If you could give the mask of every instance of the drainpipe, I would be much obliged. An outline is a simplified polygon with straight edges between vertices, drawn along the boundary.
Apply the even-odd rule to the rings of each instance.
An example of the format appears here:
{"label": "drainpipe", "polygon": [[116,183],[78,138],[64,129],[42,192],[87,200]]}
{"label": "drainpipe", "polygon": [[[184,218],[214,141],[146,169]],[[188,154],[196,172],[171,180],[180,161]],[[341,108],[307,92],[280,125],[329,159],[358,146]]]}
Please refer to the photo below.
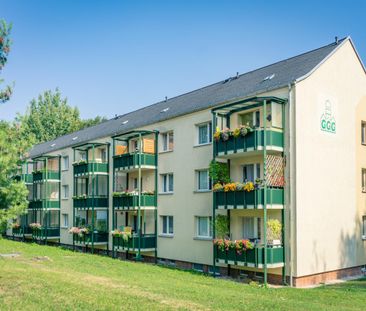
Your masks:
{"label": "drainpipe", "polygon": [[288,252],[289,260],[289,264],[290,286],[293,287],[293,269],[294,271],[293,262],[295,249],[296,237],[296,229],[295,224],[296,220],[295,216],[296,194],[296,138],[295,103],[294,96],[295,98],[295,88],[294,90],[295,83],[293,83],[288,85],[288,89],[289,123],[289,147],[288,151],[289,159],[289,177],[290,183],[288,183],[289,191],[289,204],[288,215],[289,219],[288,234],[288,238],[290,251]]}

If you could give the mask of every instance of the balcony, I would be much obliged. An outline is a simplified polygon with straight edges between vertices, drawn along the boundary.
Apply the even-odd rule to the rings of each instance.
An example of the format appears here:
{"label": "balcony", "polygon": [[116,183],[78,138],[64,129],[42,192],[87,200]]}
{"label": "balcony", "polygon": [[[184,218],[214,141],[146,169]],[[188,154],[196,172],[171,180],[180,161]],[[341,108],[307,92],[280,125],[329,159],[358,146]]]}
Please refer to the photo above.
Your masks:
{"label": "balcony", "polygon": [[32,238],[38,240],[43,240],[48,239],[59,238],[60,236],[60,229],[52,227],[48,228],[32,229]]}
{"label": "balcony", "polygon": [[155,168],[155,162],[156,158],[155,154],[143,153],[141,155],[141,163],[140,162],[139,159],[139,154],[137,153],[129,153],[125,154],[117,155],[113,157],[113,161],[114,169],[123,170],[133,170],[139,168],[140,164],[143,169],[144,168]]}
{"label": "balcony", "polygon": [[31,235],[32,233],[32,231],[30,227],[26,226],[22,226],[18,228],[13,228],[12,231],[13,235],[19,237],[21,237],[25,235]]}
{"label": "balcony", "polygon": [[92,173],[101,174],[107,174],[108,172],[108,163],[103,163],[89,162],[87,163],[75,163],[73,164],[74,170],[74,176],[78,176],[87,175]]}
{"label": "balcony", "polygon": [[[134,235],[126,241],[123,237],[113,237],[113,244],[118,250],[133,251],[138,251],[139,239],[138,235]],[[141,236],[141,240],[140,249],[142,251],[151,251],[155,250],[156,246],[156,235],[154,234],[146,234]]]}
{"label": "balcony", "polygon": [[94,244],[103,243],[103,244],[108,243],[108,239],[109,235],[107,232],[94,232],[94,234],[91,233],[85,234],[81,236],[77,234],[73,234],[73,239],[74,243],[83,244],[92,244],[92,240]]}
{"label": "balcony", "polygon": [[[239,254],[235,249],[231,249],[222,251],[216,246],[214,246],[216,260],[221,263],[235,265],[252,267],[263,268],[264,264],[264,246],[257,246],[252,249],[244,251]],[[284,265],[283,250],[282,245],[277,247],[267,247],[267,267],[270,268],[282,267]]]}
{"label": "balcony", "polygon": [[34,200],[29,202],[29,209],[56,209],[60,208],[60,201],[58,200],[43,199],[41,200]]}
{"label": "balcony", "polygon": [[109,201],[108,197],[102,196],[104,197],[99,197],[95,196],[97,197],[74,197],[73,200],[73,207],[75,208],[88,209],[93,207],[96,208],[108,208],[109,206]]}
{"label": "balcony", "polygon": [[[248,152],[252,151],[263,150],[264,140],[264,129],[256,129],[255,131],[249,132],[244,136],[235,137],[233,136],[229,136],[228,140],[224,141],[221,139],[215,142],[215,156],[226,156]],[[283,151],[283,133],[280,131],[276,131],[268,129],[266,132],[266,149],[268,150]]]}
{"label": "balcony", "polygon": [[[133,210],[138,209],[138,195],[122,195],[120,196],[114,196],[113,199],[113,207],[117,209],[128,210]],[[141,208],[146,209],[154,209],[156,206],[156,195],[150,195],[142,194],[141,196],[141,200],[140,204]]]}
{"label": "balcony", "polygon": [[[264,188],[259,188],[249,192],[245,191],[227,191],[229,192],[220,191],[214,192],[214,200],[216,209],[263,209],[264,205]],[[275,208],[282,209],[284,204],[284,188],[267,188],[267,208]]]}
{"label": "balcony", "polygon": [[56,181],[60,180],[60,172],[58,171],[36,171],[34,172],[33,173],[33,181],[36,182],[42,182],[46,180],[56,180]]}

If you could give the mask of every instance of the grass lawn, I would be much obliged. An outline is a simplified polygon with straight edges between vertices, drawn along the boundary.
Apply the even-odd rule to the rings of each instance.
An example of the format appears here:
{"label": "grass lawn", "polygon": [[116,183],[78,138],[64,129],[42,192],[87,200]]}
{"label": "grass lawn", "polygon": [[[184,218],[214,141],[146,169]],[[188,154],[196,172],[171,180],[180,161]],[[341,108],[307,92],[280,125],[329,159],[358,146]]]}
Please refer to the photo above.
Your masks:
{"label": "grass lawn", "polygon": [[0,239],[0,254],[19,253],[19,257],[7,258],[0,257],[0,310],[158,310],[180,309],[185,310],[366,310],[366,279],[311,289],[277,288],[257,288],[236,282],[214,278],[190,272],[177,270],[146,264],[121,261],[96,255],[78,253],[54,247],[16,242]]}

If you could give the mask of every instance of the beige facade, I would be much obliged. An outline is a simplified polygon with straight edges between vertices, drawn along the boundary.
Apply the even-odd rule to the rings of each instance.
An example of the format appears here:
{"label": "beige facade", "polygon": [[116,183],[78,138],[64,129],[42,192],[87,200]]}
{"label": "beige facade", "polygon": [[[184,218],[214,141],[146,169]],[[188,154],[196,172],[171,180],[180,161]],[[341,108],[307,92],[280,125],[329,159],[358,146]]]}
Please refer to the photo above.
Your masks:
{"label": "beige facade", "polygon": [[[284,209],[285,233],[283,238],[286,255],[283,263],[287,277],[299,278],[336,270],[358,267],[366,264],[366,241],[362,239],[362,216],[366,215],[366,193],[362,191],[362,168],[366,168],[366,146],[361,144],[361,122],[366,120],[366,77],[364,69],[350,40],[346,40],[309,75],[286,87],[255,95],[259,97],[276,97],[286,100],[284,115],[274,102],[269,105],[272,117],[268,122],[268,128],[282,133],[284,124],[284,148],[268,148],[268,154],[283,154],[286,161],[285,171],[284,204],[267,205],[267,218],[281,220],[281,214]],[[212,121],[211,108],[149,125],[135,130],[153,130],[159,132],[157,175],[158,179],[157,226],[157,257],[176,261],[213,266],[213,245],[211,236],[203,237],[198,235],[198,217],[213,217],[213,195],[210,189],[199,191],[198,186],[198,172],[207,170],[213,157],[213,142],[198,144],[198,126]],[[70,147],[48,154],[61,156],[60,243],[72,245],[72,235],[67,232],[73,225],[73,208],[74,178],[72,165],[74,150]],[[253,209],[231,210],[230,215],[230,239],[245,239],[243,226],[246,218],[254,218],[258,220],[257,234],[263,242],[263,209]],[[263,158],[261,150],[224,157],[222,161],[230,160],[230,176],[233,181],[243,181],[243,165],[253,164],[258,167],[258,178],[263,178]],[[105,137],[92,142],[110,143],[109,160],[109,230],[113,229],[112,217],[113,170],[112,137]],[[155,170],[143,170],[142,175],[142,190],[154,190]],[[237,127],[251,119],[241,111],[231,115],[231,128]],[[163,216],[173,216],[173,234],[163,234]],[[163,134],[172,131],[174,138],[173,148],[163,151]],[[145,210],[147,232],[154,233],[154,211]],[[173,174],[173,190],[163,193],[164,174]],[[335,119],[335,128],[322,128],[322,119],[324,115]],[[259,111],[260,128],[263,126],[263,108],[248,109],[245,114]],[[137,171],[129,173],[128,184],[133,185],[139,177]],[[262,272],[263,268],[237,266],[233,269]],[[117,218],[117,227],[125,225],[126,219],[121,212]],[[281,266],[273,266],[268,272],[275,275],[281,275]],[[63,167],[63,157],[69,157],[69,168]],[[64,186],[68,186],[68,197],[63,194]],[[128,224],[133,222],[133,214],[129,214]],[[108,250],[112,249],[112,242],[109,238]],[[217,126],[226,127],[226,120]],[[220,209],[217,214],[229,214]],[[102,155],[98,150],[96,156],[101,159]],[[153,252],[147,252],[146,256],[154,256]],[[227,264],[217,263],[225,269]]]}

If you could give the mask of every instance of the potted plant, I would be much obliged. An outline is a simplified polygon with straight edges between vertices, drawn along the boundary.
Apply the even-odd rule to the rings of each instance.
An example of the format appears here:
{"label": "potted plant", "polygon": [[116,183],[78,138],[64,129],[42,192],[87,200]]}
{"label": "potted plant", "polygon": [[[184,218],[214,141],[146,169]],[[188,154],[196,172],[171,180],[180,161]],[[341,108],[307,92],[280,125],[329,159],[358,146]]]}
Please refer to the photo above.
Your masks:
{"label": "potted plant", "polygon": [[281,245],[282,227],[282,225],[279,220],[275,219],[269,219],[267,222],[267,243],[274,246],[277,245]]}

